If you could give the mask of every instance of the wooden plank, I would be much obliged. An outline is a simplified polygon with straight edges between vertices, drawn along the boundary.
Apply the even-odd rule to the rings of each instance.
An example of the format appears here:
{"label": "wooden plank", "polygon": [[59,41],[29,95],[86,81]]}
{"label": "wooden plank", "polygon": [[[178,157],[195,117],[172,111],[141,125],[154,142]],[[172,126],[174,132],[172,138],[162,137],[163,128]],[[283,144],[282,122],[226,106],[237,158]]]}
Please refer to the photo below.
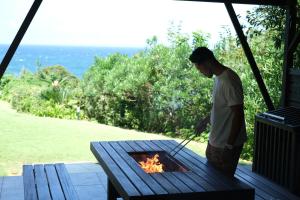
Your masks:
{"label": "wooden plank", "polygon": [[200,176],[196,174],[193,172],[187,171],[189,172],[185,172],[185,175],[189,176],[189,177],[201,186],[207,191],[215,191],[216,189],[209,183]]}
{"label": "wooden plank", "polygon": [[[182,148],[184,149],[175,156],[179,156],[182,154],[188,154],[184,151],[187,151],[195,157],[194,159],[189,158],[190,155],[185,155],[186,158],[191,159],[188,161],[184,161],[189,163],[195,162],[194,164],[200,167],[204,167],[203,170],[206,171],[217,184],[225,184],[225,188],[223,185],[223,188],[219,188],[215,191],[223,191],[223,196],[228,194],[228,198],[232,196],[233,198],[237,198],[237,199],[241,197],[244,198],[253,199],[255,195],[255,193],[254,189],[249,186],[238,179],[234,178],[230,179],[217,171],[210,166],[209,167],[209,163],[205,162],[207,161],[192,151],[186,148]],[[169,141],[162,141],[171,144],[171,149],[172,147],[178,144],[174,141],[167,140]],[[198,173],[199,171],[196,166],[196,168],[193,168],[194,171]],[[196,163],[195,158],[199,159]],[[209,178],[208,182],[211,181]],[[215,186],[214,183],[213,186]]]}
{"label": "wooden plank", "polygon": [[[111,146],[109,142],[100,142],[100,145],[108,152],[110,152],[110,155],[114,161],[120,168],[127,177],[128,175],[128,178],[135,186],[140,192],[143,196],[153,195],[155,194],[144,181],[143,179],[139,177],[135,171],[128,164],[125,160],[127,160],[134,159],[128,155],[130,154],[124,153],[126,154],[122,153],[121,149],[115,149]],[[136,161],[133,166],[137,166],[138,168]],[[120,150],[121,152],[117,151]],[[122,154],[122,158],[121,156]]]}
{"label": "wooden plank", "polygon": [[[248,193],[247,196],[247,197],[252,198],[251,196],[255,197],[254,196],[254,189],[250,188],[249,186],[242,182],[237,179],[230,179],[230,181],[227,177],[223,177],[222,174],[219,178],[219,180],[222,180],[226,185],[230,185],[230,190],[234,190],[239,192],[238,196],[239,195],[243,193]],[[199,159],[200,161],[201,159],[200,163],[197,164],[201,166],[205,165],[208,165],[207,161],[203,162],[205,160],[199,156],[192,151],[186,148],[183,148],[182,151],[177,154],[178,155],[188,152],[194,156],[194,157]],[[172,147],[177,145],[178,144],[174,141],[173,141],[167,140],[169,141],[159,141],[161,142],[165,142],[173,145],[171,147],[170,149],[172,149]],[[209,174],[212,176],[214,176],[213,172]],[[202,161],[202,165],[201,163]]]}
{"label": "wooden plank", "polygon": [[69,175],[66,169],[64,164],[60,163],[56,164],[55,165],[56,171],[58,175],[64,194],[66,200],[79,200],[79,199],[76,192],[74,187],[72,183]]}
{"label": "wooden plank", "polygon": [[[169,193],[167,194],[175,194],[180,193],[179,189],[174,185],[171,183],[159,173],[153,173],[149,175],[158,183]],[[121,141],[117,143],[127,152],[134,152],[134,150],[128,143],[128,142]],[[142,149],[138,146],[139,149],[143,151],[143,149]]]}
{"label": "wooden plank", "polygon": [[[144,181],[151,189],[156,194],[167,194],[168,192],[161,187],[161,185],[156,182],[155,179],[154,179],[146,173],[144,171],[134,159],[133,159],[130,155],[128,159],[124,159],[127,164],[131,167],[136,174],[144,180]],[[111,146],[113,146],[113,148],[117,150],[121,157],[125,158],[126,154],[128,157],[128,153],[116,142],[110,142]]]}
{"label": "wooden plank", "polygon": [[[261,188],[257,188],[256,191],[257,192],[258,192],[260,196],[262,195],[266,198],[270,197],[270,194],[267,193],[261,190]],[[189,150],[183,150],[186,151],[191,151]],[[262,194],[265,193],[265,195]],[[203,161],[202,158],[201,160]],[[168,142],[170,142],[169,140]],[[172,140],[171,142],[173,142]],[[244,181],[243,180],[243,182],[244,182]],[[272,195],[271,196],[272,198]]]}
{"label": "wooden plank", "polygon": [[23,165],[23,176],[24,194],[24,199],[27,200],[37,200],[37,193],[35,185],[34,175],[33,170],[33,166],[31,165]]}
{"label": "wooden plank", "polygon": [[251,186],[255,188],[255,193],[261,197],[265,199],[276,199],[276,196],[272,194],[270,194],[267,192],[262,188],[256,186],[255,183],[253,183],[246,180],[248,179],[246,179],[237,172],[235,176],[235,177],[244,182],[246,182]]}
{"label": "wooden plank", "polygon": [[[226,178],[226,179],[228,178],[221,174],[211,167],[209,167],[202,163],[201,161],[197,160],[193,157],[184,152],[184,148],[174,157],[184,164],[202,178],[215,188],[217,190],[228,190],[232,188],[229,186],[233,184],[229,182],[228,184],[224,183],[223,179]],[[151,141],[154,143],[158,145],[158,146],[162,146],[166,151],[170,151],[173,147],[177,145],[177,143],[171,144],[173,143],[167,143],[170,141]],[[172,145],[173,146],[168,146],[168,145]],[[201,158],[197,155],[197,157]]]}
{"label": "wooden plank", "polygon": [[[206,190],[200,185],[188,176],[187,177],[186,173],[178,172],[172,172],[172,174],[184,183],[191,189],[192,189],[193,192],[205,192]],[[192,173],[191,171],[190,173]]]}
{"label": "wooden plank", "polygon": [[168,191],[169,194],[176,194],[181,193],[180,190],[176,187],[177,186],[172,184],[174,183],[169,182],[168,179],[167,180],[164,176],[163,177],[161,173],[153,173],[149,175],[154,178],[166,191]]}
{"label": "wooden plank", "polygon": [[[198,181],[203,182],[208,182],[206,183],[214,188],[214,190],[224,190],[224,187],[229,189],[230,188],[218,179],[220,178],[215,178],[213,173],[211,174],[207,173],[206,170],[207,169],[202,169],[200,165],[199,167],[199,163],[194,163],[182,156],[178,154],[177,153],[177,158],[189,168],[198,176],[200,180]],[[165,147],[164,146],[166,144],[161,143],[157,145]],[[166,151],[170,151],[169,147],[166,147],[164,148],[169,150]],[[158,141],[151,141],[155,143]]]}
{"label": "wooden plank", "polygon": [[36,164],[35,166],[34,164],[34,170],[36,186],[37,190],[38,198],[40,199],[47,200],[51,200],[51,197],[49,191],[47,178],[44,169],[44,165],[40,164]]}
{"label": "wooden plank", "polygon": [[53,200],[60,200],[64,199],[64,195],[61,187],[59,179],[54,166],[53,164],[45,164],[44,166],[45,170],[48,180],[50,193],[52,197]]}
{"label": "wooden plank", "polygon": [[252,172],[244,167],[240,166],[238,166],[237,169],[237,171],[240,171],[242,175],[243,174],[247,175],[251,177],[255,180],[260,182],[261,183],[265,185],[262,187],[267,188],[272,189],[272,190],[277,192],[286,197],[284,198],[287,199],[300,199],[300,198],[294,195],[284,188],[265,178],[253,172]]}
{"label": "wooden plank", "polygon": [[[184,173],[177,173],[173,175],[179,175],[176,177],[180,179],[180,177],[184,180],[181,180],[185,183],[192,189],[194,188],[194,191],[203,191],[207,190],[214,191],[214,188],[201,177],[199,176],[195,173],[191,171],[187,172],[186,171],[182,177],[182,174]],[[152,151],[157,150],[161,151],[165,151],[165,149],[160,146],[155,144],[151,142],[145,142],[138,145],[144,145],[144,148],[152,150]],[[187,176],[190,179],[188,180],[187,181]],[[193,185],[196,184],[197,184],[197,186]]]}
{"label": "wooden plank", "polygon": [[255,194],[255,200],[265,200],[263,198],[258,195]]}
{"label": "wooden plank", "polygon": [[[193,192],[192,189],[191,189],[183,182],[171,173],[169,172],[163,172],[165,173],[161,173],[163,177],[167,179],[170,182],[177,186],[177,187],[180,191],[184,193]],[[137,141],[139,142],[134,142],[144,150],[142,151],[159,151],[163,149],[152,147],[150,146],[148,141],[147,145],[145,141]]]}
{"label": "wooden plank", "polygon": [[156,148],[150,145],[152,144],[146,141],[134,141],[135,144],[143,149],[143,151],[158,151],[162,150],[160,148]]}
{"label": "wooden plank", "polygon": [[[196,183],[191,179],[187,176],[185,175],[181,172],[172,172],[172,176],[173,175],[185,185],[194,192],[201,192],[206,191],[201,187],[203,186],[199,185]],[[155,145],[152,143],[148,141],[140,141],[136,143],[144,149],[144,150],[153,151],[160,151],[164,150],[164,149],[160,147]],[[175,185],[177,185],[176,183]]]}
{"label": "wooden plank", "polygon": [[136,152],[142,151],[144,150],[133,141],[126,141],[127,144]]}
{"label": "wooden plank", "polygon": [[193,192],[192,189],[191,189],[184,183],[182,181],[172,174],[172,172],[163,172],[165,173],[161,173],[168,181],[173,183],[173,184],[177,186],[177,187],[182,193],[186,193]]}
{"label": "wooden plank", "polygon": [[[134,196],[140,196],[140,193],[131,182],[128,178],[114,161],[110,156],[108,152],[101,146],[99,142],[91,142],[91,147],[90,145],[91,150],[97,159],[107,175],[117,191],[124,198],[128,198]],[[125,185],[127,187],[122,187]]]}

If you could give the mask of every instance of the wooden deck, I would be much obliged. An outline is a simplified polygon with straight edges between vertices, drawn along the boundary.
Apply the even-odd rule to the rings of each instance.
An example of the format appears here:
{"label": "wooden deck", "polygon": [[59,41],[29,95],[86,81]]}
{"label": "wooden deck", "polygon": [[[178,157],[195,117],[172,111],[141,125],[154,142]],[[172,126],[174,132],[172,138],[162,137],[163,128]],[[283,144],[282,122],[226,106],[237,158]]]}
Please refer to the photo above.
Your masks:
{"label": "wooden deck", "polygon": [[[75,188],[80,200],[107,200],[107,177],[104,171],[101,166],[97,163],[76,163],[70,164],[70,163],[65,165],[69,173],[73,184]],[[235,177],[252,187],[255,188],[255,200],[272,200],[276,199],[287,200],[300,200],[300,198],[292,194],[287,190],[256,174],[251,171],[251,166],[245,166],[239,165],[235,175]],[[23,176],[6,176],[4,177],[0,177],[0,200],[24,200]]]}

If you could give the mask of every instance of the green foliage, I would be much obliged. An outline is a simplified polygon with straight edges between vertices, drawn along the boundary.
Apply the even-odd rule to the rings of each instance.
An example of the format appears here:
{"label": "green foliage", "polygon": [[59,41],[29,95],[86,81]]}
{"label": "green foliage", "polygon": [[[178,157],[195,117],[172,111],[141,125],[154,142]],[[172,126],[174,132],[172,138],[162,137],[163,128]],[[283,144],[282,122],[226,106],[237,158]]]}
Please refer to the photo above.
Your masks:
{"label": "green foliage", "polygon": [[[286,13],[286,9],[276,6],[258,6],[258,7],[248,12],[247,16],[247,20],[249,24],[247,28],[247,35],[251,38],[265,33],[266,32],[273,33],[269,35],[272,39],[276,48],[281,49],[285,39]],[[296,17],[295,21],[296,27],[296,33],[300,31],[300,0],[296,0]],[[294,54],[294,66],[300,67],[300,47],[299,45]]]}
{"label": "green foliage", "polygon": [[[11,103],[14,108],[19,111],[32,113],[38,116],[47,116],[51,117],[75,119],[76,117],[76,106],[80,106],[80,104],[82,93],[79,87],[80,81],[68,72],[61,66],[49,66],[51,67],[40,68],[35,74],[24,70],[19,77],[4,76],[1,82],[1,98]],[[83,119],[86,116],[81,115]]]}
{"label": "green foliage", "polygon": [[[157,37],[147,40],[148,46],[144,51],[137,54],[131,58],[118,54],[111,55],[106,58],[96,58],[95,63],[84,76],[83,82],[86,111],[89,117],[93,118],[102,123],[111,124],[124,127],[153,132],[168,132],[172,135],[173,133],[178,136],[185,135],[180,130],[188,129],[191,133],[196,120],[208,113],[210,102],[210,90],[212,82],[200,77],[198,73],[187,59],[193,47],[188,43],[190,39],[188,35],[183,35],[176,29],[169,29],[169,46],[165,46],[157,43]],[[207,45],[206,36],[194,33],[193,38],[197,45]]]}

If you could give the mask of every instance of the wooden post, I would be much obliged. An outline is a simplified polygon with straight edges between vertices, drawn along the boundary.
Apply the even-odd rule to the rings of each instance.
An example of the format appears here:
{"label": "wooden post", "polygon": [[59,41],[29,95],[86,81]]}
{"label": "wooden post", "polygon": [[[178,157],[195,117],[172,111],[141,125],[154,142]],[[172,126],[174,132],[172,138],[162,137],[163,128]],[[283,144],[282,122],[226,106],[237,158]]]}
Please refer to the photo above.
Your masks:
{"label": "wooden post", "polygon": [[286,13],[285,35],[284,58],[282,80],[282,87],[281,102],[281,106],[284,107],[288,106],[287,92],[289,89],[289,82],[288,78],[289,68],[291,68],[293,63],[293,53],[292,48],[289,48],[291,44],[293,47],[292,40],[295,34],[296,28],[296,0],[289,0],[289,5],[285,8],[287,8]]}
{"label": "wooden post", "polygon": [[241,43],[251,68],[259,87],[265,102],[267,106],[268,110],[273,110],[275,109],[269,94],[267,90],[258,68],[255,60],[252,53],[245,36],[243,32],[237,17],[231,3],[224,3],[226,7],[233,24]]}
{"label": "wooden post", "polygon": [[116,200],[119,196],[119,195],[115,188],[109,179],[108,177],[107,179],[107,200]]}
{"label": "wooden post", "polygon": [[0,68],[0,81],[1,79],[7,68],[7,67],[11,60],[23,37],[29,26],[39,7],[42,2],[42,0],[35,0],[30,9],[22,24],[15,37],[9,48],[4,57],[1,63]]}

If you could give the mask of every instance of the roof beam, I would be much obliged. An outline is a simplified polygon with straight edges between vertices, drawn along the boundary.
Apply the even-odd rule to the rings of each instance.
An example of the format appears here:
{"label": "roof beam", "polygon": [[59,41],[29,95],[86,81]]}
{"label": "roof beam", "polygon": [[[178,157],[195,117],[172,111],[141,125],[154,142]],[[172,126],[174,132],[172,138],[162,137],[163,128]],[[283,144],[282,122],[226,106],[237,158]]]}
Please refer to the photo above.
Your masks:
{"label": "roof beam", "polygon": [[184,1],[188,1],[203,2],[220,3],[228,3],[245,4],[262,5],[267,5],[280,6],[284,6],[288,5],[288,4],[287,0],[181,0]]}
{"label": "roof beam", "polygon": [[255,78],[258,84],[261,93],[267,106],[268,110],[274,110],[275,108],[273,104],[270,96],[264,82],[257,65],[255,60],[243,31],[237,17],[233,7],[231,3],[225,3],[226,8],[228,12],[237,34],[244,50],[244,51],[249,63]]}
{"label": "roof beam", "polygon": [[23,37],[29,26],[39,7],[42,2],[42,0],[35,0],[30,9],[23,22],[14,39],[6,53],[0,65],[0,81],[1,79],[7,68],[7,67],[11,60]]}

